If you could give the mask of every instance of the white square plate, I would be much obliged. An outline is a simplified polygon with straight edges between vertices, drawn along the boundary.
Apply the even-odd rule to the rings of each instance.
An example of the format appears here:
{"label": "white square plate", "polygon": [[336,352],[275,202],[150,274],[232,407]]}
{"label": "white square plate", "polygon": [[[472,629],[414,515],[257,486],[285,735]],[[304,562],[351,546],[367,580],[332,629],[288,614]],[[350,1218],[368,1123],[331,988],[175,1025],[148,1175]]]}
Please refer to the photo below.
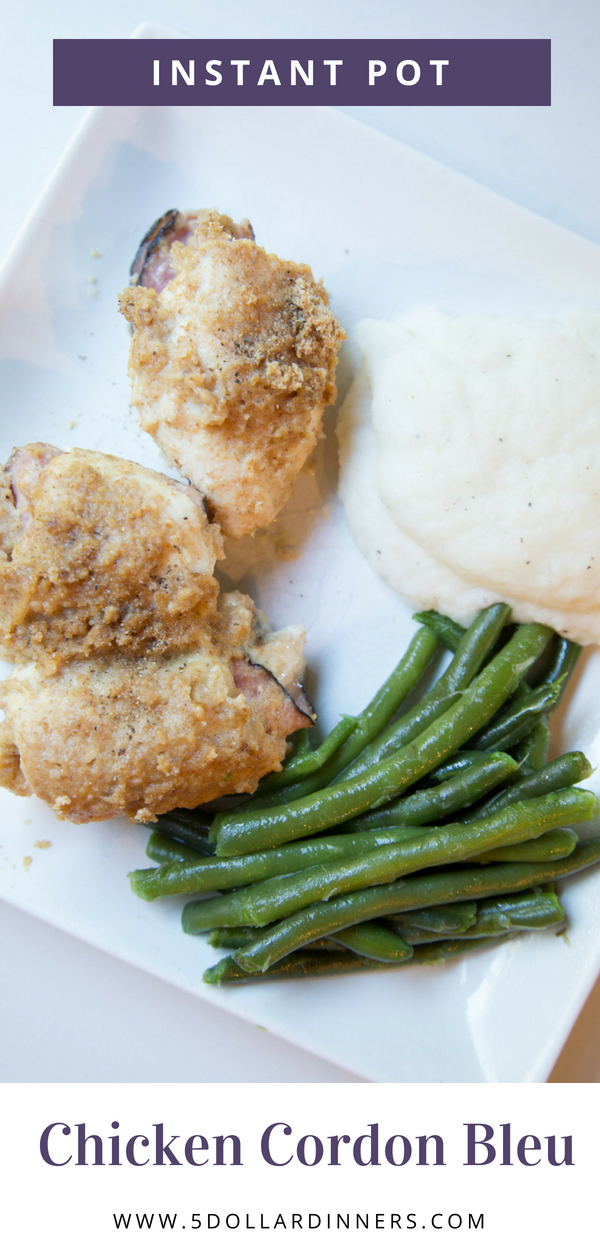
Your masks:
{"label": "white square plate", "polygon": [[[37,440],[100,449],[163,470],[161,455],[131,414],[126,370],[128,331],[115,306],[138,242],[150,223],[168,207],[216,206],[235,218],[250,217],[259,241],[280,255],[307,262],[327,283],[335,310],[347,328],[366,315],[390,317],[415,305],[435,302],[454,312],[554,314],[575,303],[598,306],[600,299],[600,249],[336,112],[312,109],[190,108],[99,109],[88,114],[8,259],[0,281],[0,373],[4,420],[0,456],[4,461],[13,445]],[[147,832],[124,822],[78,827],[58,822],[42,803],[2,794],[0,894],[4,899],[95,945],[375,1081],[513,1081],[544,1080],[600,969],[600,873],[578,877],[567,885],[569,938],[531,935],[448,967],[217,990],[202,985],[202,970],[218,956],[203,941],[181,934],[179,902],[144,904],[130,894],[126,871],[143,864]],[[311,473],[303,473],[291,503],[263,539],[230,544],[222,581],[248,589],[276,626],[302,620],[308,630],[309,686],[327,730],[341,711],[358,712],[397,660],[412,633],[409,608],[369,570],[350,538],[335,492],[335,446],[330,425]],[[556,747],[579,747],[597,762],[599,653],[589,652],[571,694]],[[349,380],[351,351],[346,347],[338,380],[342,394]]]}

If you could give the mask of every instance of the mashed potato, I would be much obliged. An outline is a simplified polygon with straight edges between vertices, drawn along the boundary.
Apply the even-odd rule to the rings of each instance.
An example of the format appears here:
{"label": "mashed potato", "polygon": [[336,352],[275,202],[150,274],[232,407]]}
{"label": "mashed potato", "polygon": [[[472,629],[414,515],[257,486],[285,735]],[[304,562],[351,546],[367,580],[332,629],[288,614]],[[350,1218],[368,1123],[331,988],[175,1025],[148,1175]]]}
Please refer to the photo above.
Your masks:
{"label": "mashed potato", "polygon": [[540,620],[582,643],[600,643],[600,315],[590,311],[574,311],[562,320],[516,320],[473,317],[452,318],[434,310],[422,310],[392,323],[368,320],[358,325],[355,336],[364,356],[363,366],[343,407],[339,428],[341,459],[341,494],[354,539],[375,569],[416,607],[435,607],[466,624],[480,606],[499,599],[510,603],[518,620]]}

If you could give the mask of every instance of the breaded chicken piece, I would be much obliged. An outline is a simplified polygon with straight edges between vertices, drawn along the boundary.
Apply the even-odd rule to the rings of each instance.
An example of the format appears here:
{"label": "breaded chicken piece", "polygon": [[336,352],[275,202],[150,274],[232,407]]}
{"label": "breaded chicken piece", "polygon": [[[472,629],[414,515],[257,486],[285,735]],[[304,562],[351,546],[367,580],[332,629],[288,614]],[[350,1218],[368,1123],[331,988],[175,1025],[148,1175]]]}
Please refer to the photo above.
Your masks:
{"label": "breaded chicken piece", "polygon": [[0,476],[3,506],[0,525],[0,649],[10,661],[43,660],[46,666],[108,650],[159,651],[192,646],[197,640],[199,620],[215,603],[219,587],[212,570],[222,554],[220,530],[209,524],[202,498],[196,491],[134,463],[103,454],[75,449],[66,451],[39,442],[16,451]]}
{"label": "breaded chicken piece", "polygon": [[236,592],[221,596],[211,570],[220,552],[219,527],[208,523],[200,497],[188,488],[124,460],[81,450],[62,452],[39,443],[16,452],[3,474],[0,502],[0,642],[17,667],[0,687],[4,720],[0,725],[0,784],[21,795],[37,794],[61,817],[77,823],[125,814],[144,822],[176,806],[191,808],[223,794],[254,791],[261,776],[279,767],[287,751],[286,736],[315,719],[301,685],[304,633],[298,626],[274,633],[249,597]]}
{"label": "breaded chicken piece", "polygon": [[[202,644],[191,650],[164,654],[142,654],[137,661],[117,653],[73,662],[48,676],[39,663],[17,666],[8,681],[0,685],[0,700],[6,716],[0,727],[0,783],[21,795],[35,794],[52,807],[59,818],[75,822],[106,819],[123,814],[145,822],[174,807],[191,808],[225,794],[254,792],[261,776],[279,767],[286,750],[286,735],[311,721],[294,706],[289,695],[261,665],[253,665],[234,640],[221,636],[229,618],[216,612]],[[251,651],[251,631],[242,648]],[[242,618],[253,611],[242,603]]]}
{"label": "breaded chicken piece", "polygon": [[334,374],[339,346],[345,335],[330,309],[325,288],[314,280],[309,266],[283,261],[254,243],[249,225],[236,225],[226,216],[199,210],[192,235],[176,224],[170,253],[154,269],[157,285],[173,274],[160,292],[141,284],[123,291],[119,308],[134,327],[129,362],[133,399],[144,429],[153,436],[165,454],[206,497],[211,514],[229,536],[240,537],[270,523],[289,496],[298,473],[318,440],[324,407],[335,400]]}

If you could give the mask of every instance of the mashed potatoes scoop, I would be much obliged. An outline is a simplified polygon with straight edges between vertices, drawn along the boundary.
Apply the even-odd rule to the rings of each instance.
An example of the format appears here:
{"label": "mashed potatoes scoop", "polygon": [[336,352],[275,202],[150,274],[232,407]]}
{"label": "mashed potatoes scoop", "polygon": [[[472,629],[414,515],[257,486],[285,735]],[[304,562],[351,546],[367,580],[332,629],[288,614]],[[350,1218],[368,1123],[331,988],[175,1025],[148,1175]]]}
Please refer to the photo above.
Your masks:
{"label": "mashed potatoes scoop", "polygon": [[519,620],[539,620],[584,643],[600,642],[600,597],[597,578],[600,555],[600,314],[576,310],[561,320],[516,320],[451,316],[425,309],[392,323],[367,320],[357,326],[356,337],[364,356],[364,367],[343,408],[340,422],[341,492],[352,534],[375,569],[417,607],[436,607],[465,624],[480,605],[500,599],[511,603]]}

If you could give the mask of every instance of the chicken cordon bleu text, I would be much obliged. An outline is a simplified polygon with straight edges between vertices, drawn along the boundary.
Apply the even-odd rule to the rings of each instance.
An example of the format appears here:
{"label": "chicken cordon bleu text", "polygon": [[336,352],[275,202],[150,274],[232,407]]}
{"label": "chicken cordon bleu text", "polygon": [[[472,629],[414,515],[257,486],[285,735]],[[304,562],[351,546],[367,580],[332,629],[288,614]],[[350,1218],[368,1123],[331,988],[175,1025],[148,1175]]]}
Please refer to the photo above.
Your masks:
{"label": "chicken cordon bleu text", "polygon": [[235,224],[228,217],[209,210],[183,216],[172,210],[149,231],[134,262],[134,284],[121,294],[121,310],[133,327],[129,365],[133,398],[143,428],[153,436],[167,457],[206,497],[211,516],[229,536],[240,537],[269,524],[289,497],[298,474],[319,438],[324,407],[335,400],[334,374],[339,346],[345,335],[329,307],[326,289],[314,280],[310,267],[282,260],[256,244],[249,223]]}
{"label": "chicken cordon bleu text", "polygon": [[145,822],[174,807],[191,808],[224,794],[254,791],[261,776],[280,767],[291,732],[313,723],[314,715],[301,685],[304,633],[297,625],[275,633],[249,597],[237,592],[221,595],[212,569],[221,554],[220,527],[210,523],[200,494],[159,474],[113,456],[36,444],[16,451],[0,476],[0,647],[15,667],[0,688],[0,784],[21,795],[36,794],[62,818],[81,823],[125,814]]}

